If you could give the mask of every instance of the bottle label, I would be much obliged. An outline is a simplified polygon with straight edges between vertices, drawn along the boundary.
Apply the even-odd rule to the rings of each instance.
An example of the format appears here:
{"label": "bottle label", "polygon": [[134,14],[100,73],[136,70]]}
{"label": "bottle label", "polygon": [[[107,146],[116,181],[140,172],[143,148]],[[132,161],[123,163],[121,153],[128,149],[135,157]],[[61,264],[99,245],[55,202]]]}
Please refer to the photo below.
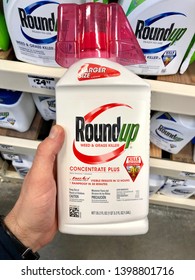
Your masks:
{"label": "bottle label", "polygon": [[2,111],[1,113],[0,111],[0,126],[2,127],[13,128],[16,122],[16,120],[14,116],[11,112],[6,111]]}
{"label": "bottle label", "polygon": [[120,76],[120,72],[118,70],[110,68],[106,66],[98,65],[99,64],[86,63],[79,69],[78,74],[78,80],[80,81],[84,81],[88,80],[104,78]]}

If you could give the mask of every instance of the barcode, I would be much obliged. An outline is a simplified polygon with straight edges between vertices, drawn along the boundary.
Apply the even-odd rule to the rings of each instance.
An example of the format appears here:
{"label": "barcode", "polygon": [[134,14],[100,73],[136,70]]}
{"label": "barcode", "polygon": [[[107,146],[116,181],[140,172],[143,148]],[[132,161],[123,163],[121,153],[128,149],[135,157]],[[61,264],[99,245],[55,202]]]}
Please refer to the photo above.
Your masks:
{"label": "barcode", "polygon": [[79,206],[70,206],[69,209],[69,215],[70,217],[74,217],[79,218],[80,216]]}

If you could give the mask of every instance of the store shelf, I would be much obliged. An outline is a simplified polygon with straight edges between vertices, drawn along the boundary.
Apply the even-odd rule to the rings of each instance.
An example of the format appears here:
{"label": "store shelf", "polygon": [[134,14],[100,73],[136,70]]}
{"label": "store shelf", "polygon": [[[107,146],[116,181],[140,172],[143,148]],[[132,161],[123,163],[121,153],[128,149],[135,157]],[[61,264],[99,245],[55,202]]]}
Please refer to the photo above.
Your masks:
{"label": "store shelf", "polygon": [[[28,92],[33,92],[41,94],[51,95],[55,95],[55,89],[46,84],[47,85],[32,83],[32,77],[36,78],[36,77],[46,81],[47,83],[47,78],[53,79],[52,84],[56,84],[57,82],[62,76],[65,73],[66,69],[61,68],[57,68],[43,67],[21,62],[17,62],[2,60],[0,63],[0,87],[3,88],[15,90],[20,90]],[[151,101],[151,109],[162,111],[166,109],[169,112],[192,115],[195,115],[195,93],[194,86],[180,83],[168,82],[158,80],[144,79],[149,83],[151,87],[152,96]],[[192,68],[195,69],[195,63]]]}
{"label": "store shelf", "polygon": [[0,136],[0,151],[4,152],[13,153],[19,154],[34,155],[38,146],[40,142],[41,141],[36,140],[32,140],[17,138],[4,136]]}
{"label": "store shelf", "polygon": [[[22,183],[24,178],[23,178],[17,173],[13,167],[11,167],[7,164],[4,164],[7,162],[3,161],[6,162],[2,165],[4,166],[4,170],[3,171],[0,165],[0,177],[1,181],[5,182],[5,181],[10,183],[13,182],[15,186],[16,182],[21,184]],[[1,162],[0,162],[1,165],[3,163]]]}
{"label": "store shelf", "polygon": [[168,112],[183,114],[191,115],[195,115],[195,91],[194,86],[190,85],[171,83],[173,82],[166,82],[154,80],[145,80],[148,81],[151,86],[152,95],[151,102],[151,109],[154,110],[158,111],[162,111],[166,110]]}
{"label": "store shelf", "polygon": [[[149,202],[151,204],[164,205],[172,207],[176,207],[185,209],[194,210],[195,210],[195,197],[189,198],[190,199],[185,199],[170,197],[157,193],[158,194],[154,194],[150,197]],[[14,184],[17,183],[22,183],[23,179],[16,171],[7,164],[7,162],[0,159],[0,176],[1,180],[6,181],[8,181],[10,184],[13,180]],[[32,149],[30,149],[28,150],[32,152]],[[159,171],[161,172],[161,168]]]}
{"label": "store shelf", "polygon": [[168,160],[152,158],[150,158],[150,165],[151,173],[157,174],[165,176],[170,177],[181,179],[191,179],[195,180],[195,164],[191,164],[187,163],[179,162]]}
{"label": "store shelf", "polygon": [[150,199],[150,203],[152,204],[163,205],[174,207],[182,208],[191,210],[195,210],[195,201],[194,197],[192,198],[186,199],[182,198],[176,198],[170,197],[163,195],[156,193],[158,194],[154,194]]}
{"label": "store shelf", "polygon": [[51,95],[55,95],[55,89],[40,84],[34,84],[34,86],[30,83],[31,77],[50,78],[52,78],[54,85],[64,73],[66,69],[59,68],[43,67],[30,64],[16,61],[0,60],[0,88],[15,90],[20,90],[26,92],[32,92],[42,94]]}
{"label": "store shelf", "polygon": [[[151,173],[157,174],[165,176],[183,179],[194,179],[195,181],[195,164],[194,164],[179,162],[168,160],[156,158],[150,158],[150,165]],[[37,140],[32,140],[10,137],[4,136],[0,136],[0,151],[12,153],[21,154],[34,155],[38,146],[41,142]]]}

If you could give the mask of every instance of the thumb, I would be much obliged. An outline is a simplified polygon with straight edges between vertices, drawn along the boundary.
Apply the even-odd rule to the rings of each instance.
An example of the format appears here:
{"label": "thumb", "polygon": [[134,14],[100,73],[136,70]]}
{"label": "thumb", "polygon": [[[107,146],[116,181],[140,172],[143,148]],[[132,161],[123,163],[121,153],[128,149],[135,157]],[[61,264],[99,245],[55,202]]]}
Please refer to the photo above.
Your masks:
{"label": "thumb", "polygon": [[53,126],[48,137],[41,142],[38,147],[36,153],[33,163],[32,170],[30,171],[37,172],[39,173],[37,174],[50,174],[50,172],[53,172],[54,164],[56,157],[62,146],[64,141],[64,129],[60,126],[58,125],[54,125],[56,126]]}

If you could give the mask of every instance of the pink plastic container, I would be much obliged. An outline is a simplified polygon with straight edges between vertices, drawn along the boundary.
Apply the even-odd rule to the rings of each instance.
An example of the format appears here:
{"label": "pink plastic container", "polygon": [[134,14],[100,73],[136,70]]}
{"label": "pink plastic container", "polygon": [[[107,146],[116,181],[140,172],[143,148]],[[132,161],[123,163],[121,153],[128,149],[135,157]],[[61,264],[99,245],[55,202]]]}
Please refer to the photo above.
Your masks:
{"label": "pink plastic container", "polygon": [[58,7],[58,30],[56,48],[56,62],[63,67],[68,67],[80,59],[93,57],[100,58],[106,58],[124,65],[141,64],[145,63],[145,58],[139,45],[137,40],[121,6],[115,3],[110,4],[94,3],[88,3],[84,4],[60,4]]}

